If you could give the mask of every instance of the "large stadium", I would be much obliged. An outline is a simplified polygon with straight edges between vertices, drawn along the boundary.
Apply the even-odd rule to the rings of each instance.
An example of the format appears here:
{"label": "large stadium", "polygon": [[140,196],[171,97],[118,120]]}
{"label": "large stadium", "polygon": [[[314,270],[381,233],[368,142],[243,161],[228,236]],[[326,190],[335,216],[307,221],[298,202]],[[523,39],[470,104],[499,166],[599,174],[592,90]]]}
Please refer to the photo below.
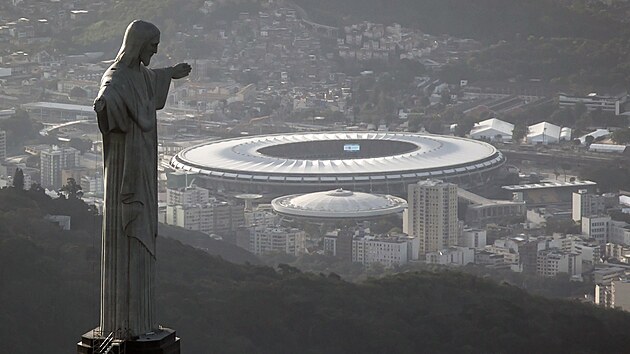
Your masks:
{"label": "large stadium", "polygon": [[171,165],[175,169],[197,173],[202,177],[198,182],[207,187],[226,194],[247,192],[274,196],[342,188],[349,190],[405,195],[407,185],[423,179],[436,178],[456,183],[467,188],[485,184],[505,162],[504,156],[493,145],[478,141],[450,136],[400,132],[319,132],[315,133],[295,133],[249,136],[212,141],[185,149],[172,158]]}

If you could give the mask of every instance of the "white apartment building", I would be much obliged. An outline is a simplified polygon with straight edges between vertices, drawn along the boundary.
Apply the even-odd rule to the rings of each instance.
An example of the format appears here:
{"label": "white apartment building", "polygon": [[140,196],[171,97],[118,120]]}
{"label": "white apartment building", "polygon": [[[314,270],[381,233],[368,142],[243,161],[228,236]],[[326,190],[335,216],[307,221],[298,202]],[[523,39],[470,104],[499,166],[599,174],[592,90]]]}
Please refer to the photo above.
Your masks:
{"label": "white apartment building", "polygon": [[250,229],[250,245],[249,250],[255,254],[260,255],[272,252],[280,252],[288,254],[297,255],[302,254],[306,252],[306,232],[295,228],[276,226],[274,227],[255,227]]}
{"label": "white apartment building", "polygon": [[181,188],[167,188],[166,199],[167,205],[187,205],[206,204],[211,202],[210,194],[209,190],[192,185],[193,186]]}
{"label": "white apartment building", "polygon": [[427,253],[439,251],[456,245],[459,239],[459,227],[457,215],[458,204],[457,185],[437,180],[425,180],[408,186],[408,209],[404,216],[404,232],[413,237],[419,238],[420,243],[419,254],[423,255]]}
{"label": "white apartment building", "polygon": [[462,231],[460,239],[459,246],[477,249],[483,249],[487,244],[487,231],[482,229],[467,228]]}
{"label": "white apartment building", "polygon": [[608,242],[609,234],[609,229],[611,221],[611,216],[584,216],[581,223],[582,233],[583,234],[598,241],[602,246]]}
{"label": "white apartment building", "polygon": [[471,263],[475,263],[475,249],[467,247],[460,247],[454,246],[446,249],[435,252],[431,252],[426,254],[425,263],[430,264],[449,265],[453,265],[462,266]]}
{"label": "white apartment building", "polygon": [[102,174],[97,174],[93,176],[82,176],[80,183],[84,192],[88,192],[97,195],[104,195],[104,180]]}
{"label": "white apartment building", "polygon": [[51,146],[50,148],[42,150],[40,154],[41,185],[46,188],[52,188],[56,190],[60,188],[64,185],[66,181],[62,181],[61,175],[63,169],[71,169],[79,166],[79,151],[70,147]]}
{"label": "white apartment building", "polygon": [[417,260],[419,241],[417,238],[409,237],[386,237],[364,236],[359,236],[353,238],[352,245],[352,258],[353,262],[369,265],[375,263],[379,263],[387,267],[391,267],[395,265],[401,265],[407,263],[412,260]]}
{"label": "white apartment building", "polygon": [[212,204],[199,204],[195,205],[167,205],[166,210],[166,224],[181,227],[189,230],[198,231],[208,234],[212,234],[214,230],[214,208]]}
{"label": "white apartment building", "polygon": [[537,274],[544,277],[554,277],[561,273],[565,273],[572,277],[581,277],[582,271],[582,258],[580,254],[566,252],[556,249],[549,249],[538,252],[537,260]]}
{"label": "white apartment building", "polygon": [[269,204],[262,204],[251,210],[247,210],[246,207],[244,212],[245,224],[246,227],[259,226],[268,226],[270,227],[276,225],[279,221],[279,216],[273,212],[273,207]]}
{"label": "white apartment building", "polygon": [[611,220],[609,226],[609,236],[608,238],[609,242],[617,244],[622,245],[630,246],[630,225],[624,222]]}
{"label": "white apartment building", "polygon": [[572,194],[572,217],[575,222],[580,222],[584,216],[600,215],[604,213],[606,209],[605,202],[606,198],[605,197],[589,193],[583,188]]}
{"label": "white apartment building", "polygon": [[225,235],[226,233],[233,232],[239,227],[244,226],[243,208],[238,206],[233,206],[225,202],[212,202],[204,204],[170,205],[166,205],[166,223],[172,225],[209,234]]}

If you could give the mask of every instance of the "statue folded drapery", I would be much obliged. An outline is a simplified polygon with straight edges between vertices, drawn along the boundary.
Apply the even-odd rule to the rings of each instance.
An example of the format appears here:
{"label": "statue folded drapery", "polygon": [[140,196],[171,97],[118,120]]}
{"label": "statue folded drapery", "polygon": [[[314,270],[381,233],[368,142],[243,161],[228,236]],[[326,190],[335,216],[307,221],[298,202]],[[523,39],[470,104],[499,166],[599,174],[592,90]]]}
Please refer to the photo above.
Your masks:
{"label": "statue folded drapery", "polygon": [[157,215],[157,130],[156,111],[165,105],[171,80],[187,76],[191,66],[183,63],[173,67],[161,69],[150,69],[146,67],[157,50],[160,32],[153,24],[137,20],[128,25],[121,48],[116,59],[103,75],[100,90],[94,104],[103,141],[105,189],[105,202],[103,220],[101,272],[101,305],[100,328],[104,334],[115,332],[116,338],[127,339],[158,329],[155,311],[155,298]]}

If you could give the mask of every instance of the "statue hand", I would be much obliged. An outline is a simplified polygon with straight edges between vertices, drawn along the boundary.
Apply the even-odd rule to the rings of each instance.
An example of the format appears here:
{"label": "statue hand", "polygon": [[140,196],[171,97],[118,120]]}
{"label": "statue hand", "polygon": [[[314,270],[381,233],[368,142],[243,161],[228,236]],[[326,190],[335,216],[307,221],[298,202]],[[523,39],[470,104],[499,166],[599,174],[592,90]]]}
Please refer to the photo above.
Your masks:
{"label": "statue hand", "polygon": [[93,107],[96,112],[101,112],[105,107],[105,103],[106,105],[105,99],[102,97],[98,97],[95,101],[94,100]]}
{"label": "statue hand", "polygon": [[188,76],[191,71],[191,66],[187,63],[179,63],[173,67],[172,76],[173,79],[179,79]]}

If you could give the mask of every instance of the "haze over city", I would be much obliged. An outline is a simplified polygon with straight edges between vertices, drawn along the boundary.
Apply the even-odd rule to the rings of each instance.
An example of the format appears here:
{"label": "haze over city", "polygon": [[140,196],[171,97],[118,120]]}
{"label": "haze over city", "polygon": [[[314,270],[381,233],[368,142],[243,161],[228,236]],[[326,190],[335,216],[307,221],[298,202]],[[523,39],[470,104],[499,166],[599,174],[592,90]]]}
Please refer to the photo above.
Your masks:
{"label": "haze over city", "polygon": [[630,31],[630,4],[625,0],[441,0],[189,0],[8,0],[0,4],[0,337],[4,353],[86,353],[244,353],[623,353],[630,343],[630,152]]}

